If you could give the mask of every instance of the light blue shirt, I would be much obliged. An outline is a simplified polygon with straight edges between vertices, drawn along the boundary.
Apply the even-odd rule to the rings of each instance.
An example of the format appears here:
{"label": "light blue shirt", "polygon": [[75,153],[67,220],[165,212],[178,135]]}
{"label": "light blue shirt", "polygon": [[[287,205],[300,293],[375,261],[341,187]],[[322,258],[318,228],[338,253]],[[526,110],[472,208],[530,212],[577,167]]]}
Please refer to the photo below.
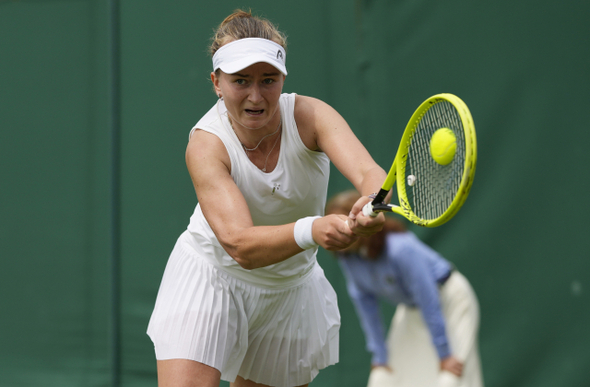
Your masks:
{"label": "light blue shirt", "polygon": [[373,355],[372,364],[387,364],[388,357],[384,329],[380,315],[378,299],[381,298],[395,305],[400,304],[420,308],[425,322],[431,334],[433,343],[441,360],[451,354],[445,328],[445,323],[441,308],[438,287],[449,275],[452,269],[451,264],[443,258],[438,253],[421,241],[412,232],[388,233],[383,253],[377,260],[372,261],[362,258],[358,255],[341,253],[338,261],[347,280],[347,289],[357,311],[366,340],[368,349]]}

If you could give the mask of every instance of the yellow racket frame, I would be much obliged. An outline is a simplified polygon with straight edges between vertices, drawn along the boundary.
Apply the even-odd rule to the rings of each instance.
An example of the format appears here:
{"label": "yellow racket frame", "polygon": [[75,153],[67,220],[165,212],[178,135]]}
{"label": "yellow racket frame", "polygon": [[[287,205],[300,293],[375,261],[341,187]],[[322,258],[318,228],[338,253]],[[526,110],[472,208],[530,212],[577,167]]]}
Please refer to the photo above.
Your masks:
{"label": "yellow racket frame", "polygon": [[[470,191],[474,177],[477,158],[477,147],[475,129],[472,116],[466,104],[457,96],[447,93],[441,93],[433,96],[424,101],[416,110],[410,119],[403,134],[396,156],[378,195],[372,202],[367,204],[363,210],[366,215],[376,216],[377,212],[393,212],[403,216],[415,224],[426,227],[434,227],[442,225],[453,217],[463,205]],[[407,196],[405,172],[408,152],[412,138],[419,123],[426,111],[436,104],[444,101],[450,102],[455,107],[462,122],[465,139],[465,161],[460,184],[456,194],[448,208],[439,217],[432,219],[424,219],[416,215],[412,210]],[[397,180],[398,205],[388,204],[382,202]]]}

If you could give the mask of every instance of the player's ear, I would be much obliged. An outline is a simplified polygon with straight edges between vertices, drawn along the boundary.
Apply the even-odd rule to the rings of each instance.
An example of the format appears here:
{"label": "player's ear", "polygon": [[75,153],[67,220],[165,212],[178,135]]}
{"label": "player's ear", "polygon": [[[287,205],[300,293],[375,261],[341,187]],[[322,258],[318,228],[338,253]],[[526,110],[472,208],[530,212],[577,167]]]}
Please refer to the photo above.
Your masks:
{"label": "player's ear", "polygon": [[211,72],[211,80],[213,84],[214,90],[219,99],[220,98],[222,97],[221,90],[219,86],[219,79],[216,73],[217,72]]}

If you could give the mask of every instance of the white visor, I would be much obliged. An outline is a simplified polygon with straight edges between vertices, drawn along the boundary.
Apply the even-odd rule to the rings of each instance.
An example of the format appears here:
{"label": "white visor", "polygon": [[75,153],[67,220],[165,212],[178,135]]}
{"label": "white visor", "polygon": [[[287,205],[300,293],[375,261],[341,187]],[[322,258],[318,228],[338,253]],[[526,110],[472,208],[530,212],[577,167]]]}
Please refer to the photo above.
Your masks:
{"label": "white visor", "polygon": [[213,71],[220,69],[227,74],[233,74],[256,63],[263,62],[267,63],[273,66],[285,75],[287,75],[286,64],[286,53],[284,48],[280,45],[270,40],[261,38],[243,38],[224,45],[216,51],[213,57]]}

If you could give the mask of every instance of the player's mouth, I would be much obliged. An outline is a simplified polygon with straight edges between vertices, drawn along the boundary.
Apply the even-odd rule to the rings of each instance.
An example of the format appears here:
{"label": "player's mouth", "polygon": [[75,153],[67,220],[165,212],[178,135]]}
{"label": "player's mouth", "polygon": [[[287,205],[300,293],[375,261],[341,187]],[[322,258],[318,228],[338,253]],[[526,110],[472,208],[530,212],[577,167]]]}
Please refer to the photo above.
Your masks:
{"label": "player's mouth", "polygon": [[264,109],[245,109],[245,112],[250,115],[255,116],[259,116],[263,114],[264,113]]}

